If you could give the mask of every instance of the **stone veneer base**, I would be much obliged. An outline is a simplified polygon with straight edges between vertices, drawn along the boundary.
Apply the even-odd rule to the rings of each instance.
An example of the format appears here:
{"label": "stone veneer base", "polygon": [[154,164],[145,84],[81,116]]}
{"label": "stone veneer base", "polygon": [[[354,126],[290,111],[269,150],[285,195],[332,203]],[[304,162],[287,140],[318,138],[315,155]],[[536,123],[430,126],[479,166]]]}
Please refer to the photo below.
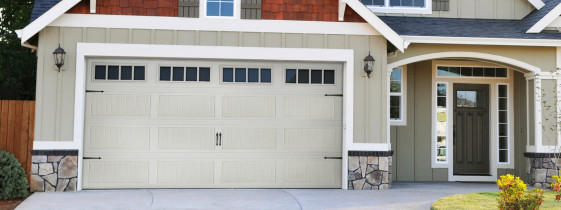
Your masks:
{"label": "stone veneer base", "polygon": [[391,177],[392,151],[377,152],[349,151],[348,166],[348,190],[388,190],[391,186]]}
{"label": "stone veneer base", "polygon": [[561,168],[561,158],[554,158],[556,154],[540,153],[523,153],[530,163],[527,166],[526,171],[529,176],[529,181],[530,185],[539,188],[549,188],[551,183],[553,182],[553,176],[558,176]]}
{"label": "stone veneer base", "polygon": [[76,191],[77,187],[78,155],[78,150],[31,150],[32,160],[32,166],[30,174],[30,188],[31,192],[51,192]]}

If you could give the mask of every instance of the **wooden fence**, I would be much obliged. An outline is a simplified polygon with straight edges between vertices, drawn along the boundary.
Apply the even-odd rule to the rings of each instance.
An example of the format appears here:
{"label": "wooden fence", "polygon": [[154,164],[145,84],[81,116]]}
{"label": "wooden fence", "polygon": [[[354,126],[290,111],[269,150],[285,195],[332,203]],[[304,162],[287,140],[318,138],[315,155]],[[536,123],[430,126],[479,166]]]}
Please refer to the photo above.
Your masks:
{"label": "wooden fence", "polygon": [[35,111],[35,101],[7,100],[0,100],[0,150],[5,150],[15,155],[25,170],[29,180],[29,173],[31,169],[31,158],[30,151],[33,147]]}

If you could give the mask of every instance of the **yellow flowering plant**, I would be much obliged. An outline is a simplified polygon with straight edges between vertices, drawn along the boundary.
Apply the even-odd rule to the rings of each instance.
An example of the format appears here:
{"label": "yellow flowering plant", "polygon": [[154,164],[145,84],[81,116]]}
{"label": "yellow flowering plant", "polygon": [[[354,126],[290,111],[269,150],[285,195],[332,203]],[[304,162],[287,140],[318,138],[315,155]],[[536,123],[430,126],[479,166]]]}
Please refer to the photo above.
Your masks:
{"label": "yellow flowering plant", "polygon": [[544,190],[536,189],[526,194],[527,185],[519,178],[509,174],[505,175],[506,176],[501,176],[497,183],[500,191],[498,200],[498,208],[502,210],[513,209],[539,209],[539,206],[543,203],[544,194],[543,196]]}

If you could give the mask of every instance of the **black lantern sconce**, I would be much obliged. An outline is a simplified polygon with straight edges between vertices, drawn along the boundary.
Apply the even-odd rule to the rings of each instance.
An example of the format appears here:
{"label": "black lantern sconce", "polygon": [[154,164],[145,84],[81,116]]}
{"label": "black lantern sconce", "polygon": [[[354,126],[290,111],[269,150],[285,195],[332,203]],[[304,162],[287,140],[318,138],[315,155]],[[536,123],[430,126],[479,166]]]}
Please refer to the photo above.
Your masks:
{"label": "black lantern sconce", "polygon": [[367,74],[368,78],[370,78],[370,75],[373,71],[375,59],[371,56],[370,51],[368,55],[368,56],[365,57],[363,61],[364,61],[365,65],[364,66],[364,70]]}
{"label": "black lantern sconce", "polygon": [[60,47],[60,43],[59,46],[53,53],[55,64],[57,66],[59,73],[60,71],[62,66],[64,65],[65,57],[66,52]]}

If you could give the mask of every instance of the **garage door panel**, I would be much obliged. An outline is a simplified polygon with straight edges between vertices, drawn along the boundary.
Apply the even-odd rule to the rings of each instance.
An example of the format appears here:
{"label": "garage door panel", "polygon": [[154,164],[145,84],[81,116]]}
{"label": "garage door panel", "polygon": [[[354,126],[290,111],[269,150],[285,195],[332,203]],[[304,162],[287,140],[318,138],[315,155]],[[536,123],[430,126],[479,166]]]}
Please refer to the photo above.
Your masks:
{"label": "garage door panel", "polygon": [[89,183],[140,183],[149,184],[149,161],[94,161],[90,162],[88,161],[84,161],[87,170],[84,177],[84,180]]}
{"label": "garage door panel", "polygon": [[159,127],[158,130],[158,149],[198,149],[213,150],[215,147],[215,129],[202,127],[197,128],[189,127]]}
{"label": "garage door panel", "polygon": [[336,108],[335,104],[336,98],[332,97],[318,96],[285,96],[283,100],[284,100],[284,107],[283,111],[284,117],[304,119],[333,119],[337,116],[336,113]]}
{"label": "garage door panel", "polygon": [[301,182],[308,183],[312,182],[321,183],[337,183],[341,178],[341,174],[338,169],[341,167],[340,161],[326,160],[328,161],[288,161],[284,162],[284,182],[290,183],[293,182]]}
{"label": "garage door panel", "polygon": [[288,128],[284,129],[284,149],[293,150],[329,150],[340,151],[340,143],[339,139],[341,138],[340,127],[333,127],[329,128]]}
{"label": "garage door panel", "polygon": [[254,150],[271,149],[275,149],[277,142],[277,128],[249,128],[229,127],[227,128],[223,128],[222,135],[222,149],[228,150],[239,149],[250,149]]}
{"label": "garage door panel", "polygon": [[194,96],[180,95],[160,95],[159,98],[158,113],[160,117],[180,117],[184,118],[213,117],[215,116],[215,96],[204,96],[198,95]]}
{"label": "garage door panel", "polygon": [[223,106],[223,117],[276,117],[276,101],[274,96],[224,96],[222,104]]}
{"label": "garage door panel", "polygon": [[91,98],[91,117],[104,116],[134,116],[143,117],[150,116],[150,111],[151,107],[149,95],[120,95],[98,94],[94,94]]}
{"label": "garage door panel", "polygon": [[116,127],[91,127],[89,131],[89,138],[87,138],[88,144],[90,149],[149,149],[150,145],[150,127]]}
{"label": "garage door panel", "polygon": [[185,184],[213,184],[214,180],[215,162],[213,161],[157,161],[157,182],[163,184],[172,184],[176,183]]}
{"label": "garage door panel", "polygon": [[221,181],[226,184],[239,183],[247,184],[272,183],[276,183],[276,161],[223,161],[221,171]]}

